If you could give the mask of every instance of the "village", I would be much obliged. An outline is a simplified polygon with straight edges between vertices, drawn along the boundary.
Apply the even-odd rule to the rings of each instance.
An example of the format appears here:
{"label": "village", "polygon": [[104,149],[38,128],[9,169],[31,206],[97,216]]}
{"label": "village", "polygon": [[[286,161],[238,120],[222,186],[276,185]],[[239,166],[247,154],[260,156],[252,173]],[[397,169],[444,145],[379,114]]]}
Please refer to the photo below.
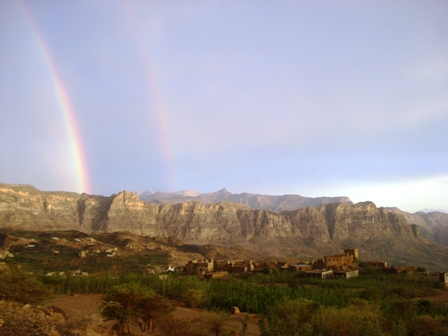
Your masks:
{"label": "village", "polygon": [[[256,262],[249,260],[243,261],[216,259],[193,260],[188,262],[185,266],[173,267],[168,267],[165,271],[170,272],[183,273],[189,275],[201,276],[206,279],[211,279],[226,278],[229,274],[242,275],[247,275],[259,273],[268,273],[274,270],[297,272],[301,272],[305,277],[318,279],[347,278],[358,277],[362,271],[362,269],[359,264],[359,253],[357,248],[352,249],[345,249],[343,254],[326,256],[313,262],[297,264],[291,264],[287,262],[278,261],[262,262]],[[367,261],[362,263],[363,267],[367,267],[371,269],[383,270],[384,273],[393,274],[405,273],[410,274],[414,274],[414,266],[389,266],[387,262],[381,261]],[[437,273],[443,288],[448,289],[448,273]],[[163,272],[163,269],[157,272]]]}
{"label": "village", "polygon": [[[300,263],[274,260],[266,261],[215,259],[200,259],[190,260],[186,264],[174,266],[172,265],[164,266],[153,264],[144,265],[147,274],[157,274],[164,279],[170,272],[181,275],[195,276],[206,279],[215,279],[224,278],[230,275],[245,276],[260,273],[268,274],[274,270],[296,272],[304,277],[318,279],[348,278],[358,277],[368,270],[376,270],[391,274],[407,273],[412,274],[416,271],[412,265],[401,266],[389,265],[384,261],[364,261],[360,263],[358,248],[343,249],[342,254],[325,256],[316,260]],[[149,249],[127,244],[121,248],[101,244],[92,237],[74,238],[71,242],[66,239],[52,236],[48,240],[52,242],[50,250],[55,256],[59,254],[61,249],[67,246],[79,246],[78,258],[94,258],[101,255],[114,259],[122,253],[141,253]],[[31,239],[23,246],[21,252],[42,250],[42,241]],[[89,272],[79,269],[68,271],[48,272],[47,276],[58,275],[65,276],[68,272],[73,276],[90,276]],[[432,276],[438,276],[443,288],[448,289],[448,273],[433,272]],[[9,251],[0,251],[0,259],[14,258],[14,254]]]}

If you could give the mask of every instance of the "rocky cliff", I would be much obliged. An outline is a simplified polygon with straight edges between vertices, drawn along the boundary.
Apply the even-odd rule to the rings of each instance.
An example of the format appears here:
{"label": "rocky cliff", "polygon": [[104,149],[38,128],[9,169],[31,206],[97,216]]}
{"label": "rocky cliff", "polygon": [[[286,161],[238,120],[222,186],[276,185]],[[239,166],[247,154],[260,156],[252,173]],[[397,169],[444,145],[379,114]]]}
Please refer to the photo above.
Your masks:
{"label": "rocky cliff", "polygon": [[371,202],[352,204],[331,203],[313,207],[305,207],[298,210],[277,213],[266,210],[252,209],[242,204],[225,202],[210,204],[191,202],[175,204],[155,204],[141,201],[135,193],[125,191],[109,197],[60,192],[42,192],[30,186],[0,184],[0,226],[19,229],[38,230],[73,229],[86,232],[105,232],[126,231],[143,236],[157,236],[174,237],[188,244],[213,244],[230,247],[238,244],[258,253],[291,257],[312,258],[341,253],[342,248],[358,247],[362,259],[379,259],[394,263],[408,263],[419,264],[434,268],[448,268],[448,248],[427,240],[422,234],[422,227],[417,224],[410,224],[404,215],[384,208],[378,208]]}

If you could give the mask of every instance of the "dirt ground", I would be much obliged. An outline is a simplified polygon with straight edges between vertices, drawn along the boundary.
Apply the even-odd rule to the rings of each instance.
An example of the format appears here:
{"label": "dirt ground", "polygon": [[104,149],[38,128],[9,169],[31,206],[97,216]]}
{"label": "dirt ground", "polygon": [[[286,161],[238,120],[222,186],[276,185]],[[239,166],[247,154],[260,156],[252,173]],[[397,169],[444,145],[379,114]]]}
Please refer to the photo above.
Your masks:
{"label": "dirt ground", "polygon": [[[54,299],[47,303],[47,305],[54,305],[64,310],[68,316],[74,318],[84,316],[89,317],[111,330],[114,321],[103,322],[100,313],[100,306],[102,302],[103,295],[85,294],[76,294],[74,295],[57,295]],[[215,313],[203,310],[177,307],[174,313],[175,319],[191,320],[200,318],[205,319],[214,315]],[[254,314],[248,314],[246,336],[260,336],[260,329],[258,325],[258,315]],[[246,318],[246,313],[229,315],[228,326],[233,329],[241,331],[243,322]],[[448,291],[441,291],[440,295],[422,298],[437,304],[443,304],[448,306]]]}
{"label": "dirt ground", "polygon": [[432,303],[441,304],[448,306],[448,290],[442,290],[439,295],[435,296],[424,297],[423,299],[431,301]]}
{"label": "dirt ground", "polygon": [[[98,321],[109,329],[111,329],[114,323],[113,321],[101,322],[100,307],[102,301],[103,295],[87,294],[76,294],[74,295],[58,295],[46,305],[55,305],[63,310],[64,310],[68,317],[74,317],[86,316],[91,317],[94,321]],[[216,313],[198,309],[193,309],[177,307],[173,314],[176,319],[188,319],[206,318],[212,316]],[[260,329],[258,325],[258,315],[254,314],[248,314],[246,336],[260,336]],[[246,318],[247,313],[231,314],[227,325],[233,329],[241,331],[243,322]]]}

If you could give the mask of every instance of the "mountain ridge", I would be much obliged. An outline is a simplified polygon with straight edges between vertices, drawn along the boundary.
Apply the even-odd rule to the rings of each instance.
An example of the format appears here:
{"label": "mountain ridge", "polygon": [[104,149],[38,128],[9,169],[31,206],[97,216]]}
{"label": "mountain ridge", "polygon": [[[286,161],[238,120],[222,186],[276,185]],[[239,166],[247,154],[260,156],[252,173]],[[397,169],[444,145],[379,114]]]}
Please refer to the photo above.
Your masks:
{"label": "mountain ridge", "polygon": [[259,254],[312,259],[326,255],[339,254],[343,249],[357,247],[363,260],[383,260],[397,264],[412,263],[422,265],[429,268],[448,269],[448,246],[443,246],[444,240],[437,240],[432,234],[443,232],[448,215],[442,213],[425,218],[418,214],[409,214],[377,206],[371,202],[362,202],[355,204],[331,203],[315,207],[307,206],[297,210],[289,210],[278,213],[269,210],[253,209],[241,203],[223,202],[208,204],[195,201],[173,204],[158,204],[141,201],[136,193],[125,191],[109,196],[104,196],[59,192],[42,192],[33,187],[0,184],[0,227],[31,230],[75,230],[91,233],[103,233],[125,231],[142,236],[155,237],[173,237],[187,244],[202,245],[213,244],[229,248],[238,245]]}
{"label": "mountain ridge", "polygon": [[317,206],[337,202],[347,204],[353,204],[349,197],[345,196],[328,197],[324,196],[318,197],[307,197],[294,194],[274,195],[254,194],[245,192],[238,194],[231,193],[225,187],[215,192],[207,193],[199,193],[193,190],[188,190],[177,192],[158,192],[154,193],[150,192],[139,192],[137,194],[142,201],[150,202],[158,204],[173,204],[191,201],[196,201],[208,204],[216,203],[224,201],[244,204],[255,209],[262,209],[277,212],[288,210],[296,210],[308,206]]}

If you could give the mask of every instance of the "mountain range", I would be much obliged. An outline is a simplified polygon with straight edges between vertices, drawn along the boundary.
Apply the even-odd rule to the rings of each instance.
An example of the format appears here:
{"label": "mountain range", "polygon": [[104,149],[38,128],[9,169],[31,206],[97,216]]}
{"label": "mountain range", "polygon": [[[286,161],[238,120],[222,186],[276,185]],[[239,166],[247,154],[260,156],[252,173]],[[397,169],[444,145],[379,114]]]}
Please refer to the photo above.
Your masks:
{"label": "mountain range", "polygon": [[277,212],[288,210],[296,210],[308,206],[318,206],[324,204],[334,203],[353,204],[349,197],[342,196],[340,197],[318,197],[314,198],[291,194],[276,196],[278,195],[267,195],[247,193],[233,194],[224,188],[220,190],[212,193],[200,193],[193,190],[189,190],[171,193],[161,192],[154,193],[150,191],[140,192],[136,193],[142,201],[151,202],[157,204],[177,204],[191,201],[195,201],[206,204],[212,204],[222,202],[240,203],[254,209],[262,209]]}
{"label": "mountain range", "polygon": [[[439,270],[448,270],[448,215],[440,212],[410,214],[395,208],[378,207],[372,202],[352,203],[347,197],[339,198],[339,202],[324,203],[332,198],[317,198],[320,203],[316,206],[303,205],[312,202],[305,197],[295,195],[273,196],[246,194],[233,195],[224,189],[217,193],[205,194],[210,201],[199,202],[201,194],[179,195],[153,198],[159,203],[144,201],[144,194],[125,191],[109,196],[91,195],[68,192],[47,192],[25,185],[0,184],[0,227],[31,230],[76,230],[88,233],[108,233],[125,231],[145,237],[173,237],[187,244],[205,245],[213,244],[225,247],[240,246],[259,254],[282,257],[298,258],[305,260],[341,253],[343,248],[358,248],[361,260],[381,260],[396,264],[412,264]],[[256,209],[242,203],[257,199],[259,203],[267,207],[279,207],[292,206],[291,200],[297,198],[304,207],[296,205],[294,209],[277,212],[260,208]],[[232,196],[243,201],[241,203],[228,201]],[[228,197],[226,201],[219,201],[218,194]],[[177,204],[177,198],[187,198]],[[162,203],[161,199],[169,200],[168,204]],[[282,205],[281,199],[288,201]]]}

